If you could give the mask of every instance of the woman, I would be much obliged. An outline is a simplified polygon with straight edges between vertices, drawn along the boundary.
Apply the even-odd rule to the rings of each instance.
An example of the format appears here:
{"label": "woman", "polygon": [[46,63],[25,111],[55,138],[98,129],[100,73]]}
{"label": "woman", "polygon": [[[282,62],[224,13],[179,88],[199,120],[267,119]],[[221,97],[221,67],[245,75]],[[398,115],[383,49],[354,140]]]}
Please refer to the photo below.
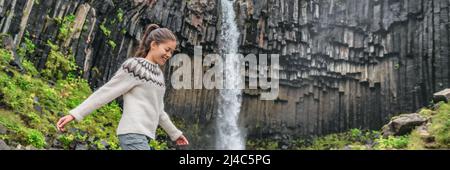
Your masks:
{"label": "woman", "polygon": [[146,29],[141,41],[135,57],[127,59],[111,79],[105,84],[97,90],[82,103],[74,109],[68,112],[71,114],[62,117],[57,123],[57,127],[61,132],[65,131],[64,126],[68,123],[74,120],[80,121],[86,116],[96,109],[122,95],[124,100],[123,113],[117,129],[120,145],[123,150],[152,150],[148,144],[150,139],[155,139],[155,134],[158,124],[167,132],[173,142],[175,140],[177,145],[188,145],[188,141],[184,136],[181,131],[176,128],[164,110],[164,106],[163,99],[165,91],[165,86],[163,73],[159,66],[164,65],[168,59],[172,56],[176,46],[176,37],[168,28],[161,28],[155,24],[151,24]]}

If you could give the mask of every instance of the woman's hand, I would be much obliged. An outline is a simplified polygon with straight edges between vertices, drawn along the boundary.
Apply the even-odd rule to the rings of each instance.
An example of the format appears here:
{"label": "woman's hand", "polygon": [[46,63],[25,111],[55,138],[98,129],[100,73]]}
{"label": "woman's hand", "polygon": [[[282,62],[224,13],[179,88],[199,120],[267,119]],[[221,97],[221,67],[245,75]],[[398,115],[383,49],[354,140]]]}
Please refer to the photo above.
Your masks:
{"label": "woman's hand", "polygon": [[189,144],[188,140],[187,139],[184,135],[181,135],[176,141],[176,145],[180,146],[184,146]]}
{"label": "woman's hand", "polygon": [[59,119],[59,121],[57,123],[57,127],[59,131],[63,132],[65,131],[64,126],[75,119],[72,115],[67,115]]}

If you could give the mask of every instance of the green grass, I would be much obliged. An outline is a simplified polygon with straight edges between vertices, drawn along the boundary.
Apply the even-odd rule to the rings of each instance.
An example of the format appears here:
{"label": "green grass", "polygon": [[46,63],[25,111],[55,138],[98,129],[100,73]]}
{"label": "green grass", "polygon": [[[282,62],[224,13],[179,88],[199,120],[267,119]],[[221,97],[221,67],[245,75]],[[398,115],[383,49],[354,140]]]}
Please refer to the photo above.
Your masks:
{"label": "green grass", "polygon": [[433,117],[431,126],[430,127],[430,133],[435,136],[435,137],[437,144],[444,148],[450,148],[450,104],[446,103],[442,103],[438,104],[440,105],[438,109],[437,110],[437,114]]}
{"label": "green grass", "polygon": [[12,132],[11,134],[2,136],[2,140],[12,140],[12,139],[16,140],[16,141],[26,145],[31,145],[39,149],[44,148],[47,144],[45,140],[45,138],[41,131],[34,129],[28,128],[24,126],[24,122],[21,120],[19,116],[12,112],[6,110],[0,109],[0,124]]}
{"label": "green grass", "polygon": [[410,135],[408,141],[409,139],[409,142],[407,148],[407,149],[412,150],[424,150],[425,148],[425,144],[420,135],[418,131],[419,130],[413,130]]}
{"label": "green grass", "polygon": [[384,150],[402,149],[406,149],[408,145],[409,141],[409,137],[407,136],[401,136],[397,137],[393,136],[390,136],[387,138],[380,137],[374,141],[378,144],[376,146],[375,144],[375,149]]}

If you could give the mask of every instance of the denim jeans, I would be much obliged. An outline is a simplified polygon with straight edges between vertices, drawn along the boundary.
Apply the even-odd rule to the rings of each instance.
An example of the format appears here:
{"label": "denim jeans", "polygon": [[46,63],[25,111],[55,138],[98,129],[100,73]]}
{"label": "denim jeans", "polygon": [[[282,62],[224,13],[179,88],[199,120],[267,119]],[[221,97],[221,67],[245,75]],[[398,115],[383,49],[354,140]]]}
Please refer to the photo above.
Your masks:
{"label": "denim jeans", "polygon": [[154,149],[149,146],[149,140],[150,138],[144,135],[140,134],[131,133],[129,134],[124,134],[118,135],[119,140],[122,150],[152,150]]}

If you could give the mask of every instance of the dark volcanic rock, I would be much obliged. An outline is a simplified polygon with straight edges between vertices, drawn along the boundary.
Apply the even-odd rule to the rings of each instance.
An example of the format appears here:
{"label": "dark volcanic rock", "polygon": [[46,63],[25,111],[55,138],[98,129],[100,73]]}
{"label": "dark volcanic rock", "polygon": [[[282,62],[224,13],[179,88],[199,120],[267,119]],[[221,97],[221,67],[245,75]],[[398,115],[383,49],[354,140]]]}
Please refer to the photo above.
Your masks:
{"label": "dark volcanic rock", "polygon": [[[236,19],[240,31],[239,52],[243,54],[279,54],[281,67],[279,79],[281,85],[278,99],[274,101],[259,101],[260,90],[245,90],[241,114],[241,123],[251,137],[263,137],[268,134],[285,133],[296,136],[320,135],[358,127],[377,129],[387,122],[395,113],[412,112],[425,105],[433,98],[433,93],[450,86],[449,56],[450,46],[450,36],[448,24],[450,21],[449,0],[330,0],[235,0]],[[193,0],[171,1],[121,0],[96,1],[92,0],[48,0],[37,3],[25,0],[4,1],[0,8],[0,29],[14,37],[15,44],[21,44],[26,31],[37,48],[35,56],[26,56],[42,69],[50,50],[45,42],[52,41],[67,50],[71,49],[84,78],[88,79],[94,90],[101,86],[112,77],[122,61],[133,55],[146,24],[156,23],[175,31],[179,41],[179,51],[193,56],[194,45],[202,45],[204,55],[217,52],[221,26],[220,5],[219,0]],[[187,122],[200,124],[200,129],[208,129],[213,126],[218,103],[215,99],[218,94],[216,90],[174,90],[169,85],[165,100],[167,112],[173,116],[181,117]],[[76,19],[72,27],[75,31],[64,40],[58,40],[58,27],[53,18],[64,17],[74,15]],[[171,71],[170,66],[165,66],[166,80],[170,82]],[[111,34],[105,34],[103,28],[109,30]],[[211,135],[199,131],[198,135]],[[114,42],[115,46],[106,42]]]}
{"label": "dark volcanic rock", "polygon": [[450,89],[446,89],[444,90],[443,90],[439,92],[433,94],[433,100],[436,104],[437,103],[441,101],[448,102],[450,99]]}
{"label": "dark volcanic rock", "polygon": [[409,133],[413,130],[418,126],[420,126],[427,122],[427,119],[416,113],[412,113],[414,114],[403,114],[399,116],[395,117],[386,125],[382,128],[382,133],[384,137],[393,136],[399,136],[404,135]]}

